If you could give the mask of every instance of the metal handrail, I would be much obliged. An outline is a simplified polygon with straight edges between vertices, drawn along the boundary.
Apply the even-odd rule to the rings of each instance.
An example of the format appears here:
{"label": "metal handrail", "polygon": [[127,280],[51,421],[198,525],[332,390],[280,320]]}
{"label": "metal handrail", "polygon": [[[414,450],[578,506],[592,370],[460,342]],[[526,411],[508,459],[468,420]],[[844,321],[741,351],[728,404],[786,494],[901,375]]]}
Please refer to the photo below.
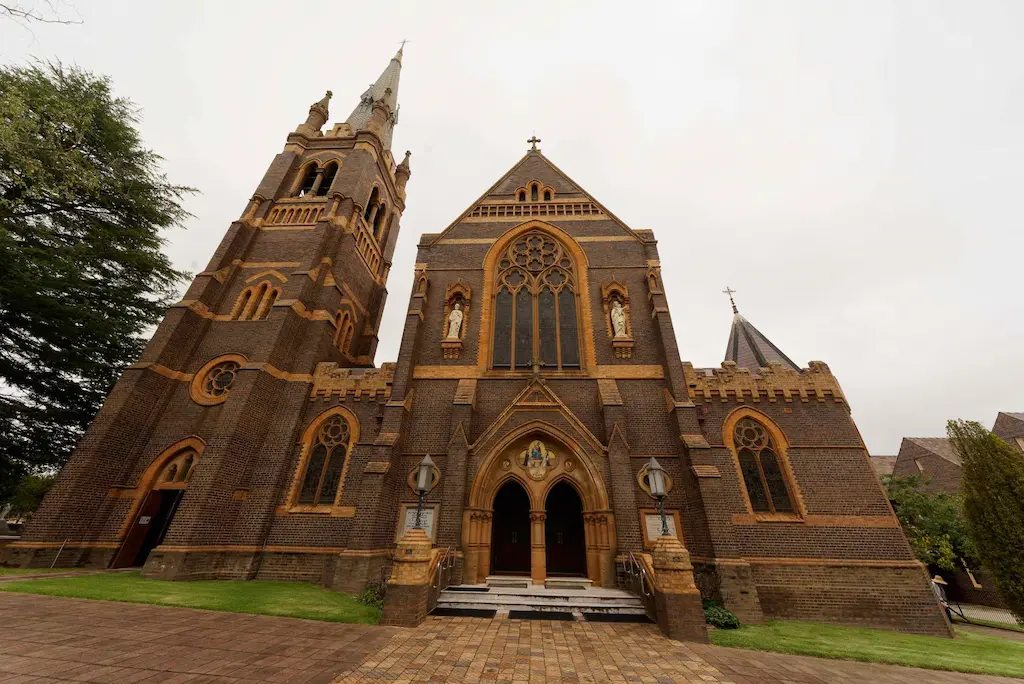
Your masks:
{"label": "metal handrail", "polygon": [[428,597],[428,613],[433,610],[437,603],[440,593],[450,585],[452,570],[456,566],[457,556],[454,546],[448,546],[439,554],[431,570],[430,583]]}
{"label": "metal handrail", "polygon": [[628,579],[630,589],[640,596],[644,604],[648,617],[653,621],[657,622],[656,611],[655,589],[650,574],[643,563],[639,561],[633,552],[628,552],[628,556],[624,563],[624,571]]}

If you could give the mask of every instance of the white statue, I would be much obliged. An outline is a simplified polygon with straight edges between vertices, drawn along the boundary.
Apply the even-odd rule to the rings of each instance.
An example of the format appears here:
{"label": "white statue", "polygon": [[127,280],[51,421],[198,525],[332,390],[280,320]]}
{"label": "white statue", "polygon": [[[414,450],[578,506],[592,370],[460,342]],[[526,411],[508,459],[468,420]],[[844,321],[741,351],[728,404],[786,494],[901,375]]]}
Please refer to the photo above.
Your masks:
{"label": "white statue", "polygon": [[613,331],[614,338],[623,338],[627,337],[626,322],[626,315],[622,304],[618,299],[614,300],[610,314]]}
{"label": "white statue", "polygon": [[460,333],[464,317],[460,303],[456,302],[451,311],[448,318],[448,330],[446,339],[452,340],[456,340],[460,339]]}

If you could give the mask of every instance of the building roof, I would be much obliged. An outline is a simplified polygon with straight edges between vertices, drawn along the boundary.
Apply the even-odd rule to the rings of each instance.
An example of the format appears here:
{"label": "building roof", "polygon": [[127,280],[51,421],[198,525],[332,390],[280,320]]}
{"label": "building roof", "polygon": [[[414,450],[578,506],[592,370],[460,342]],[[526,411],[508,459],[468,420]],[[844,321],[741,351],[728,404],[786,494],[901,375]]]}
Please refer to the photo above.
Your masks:
{"label": "building roof", "polygon": [[871,455],[870,458],[871,463],[876,473],[880,476],[892,475],[896,463],[897,457],[896,455]]}
{"label": "building roof", "polygon": [[768,367],[769,362],[779,363],[793,370],[800,370],[799,366],[787,356],[763,334],[741,315],[733,304],[734,315],[725,356],[725,361],[734,361],[738,367],[754,370]]}
{"label": "building roof", "polygon": [[962,465],[961,459],[955,451],[950,440],[946,438],[911,438],[907,437],[905,441],[912,443],[958,466]]}
{"label": "building roof", "polygon": [[389,106],[392,112],[389,122],[385,127],[383,143],[386,149],[390,150],[393,130],[398,121],[398,91],[404,45],[398,51],[378,78],[362,95],[359,102],[346,121],[354,132],[364,128],[372,115],[372,106],[374,102],[383,99]]}

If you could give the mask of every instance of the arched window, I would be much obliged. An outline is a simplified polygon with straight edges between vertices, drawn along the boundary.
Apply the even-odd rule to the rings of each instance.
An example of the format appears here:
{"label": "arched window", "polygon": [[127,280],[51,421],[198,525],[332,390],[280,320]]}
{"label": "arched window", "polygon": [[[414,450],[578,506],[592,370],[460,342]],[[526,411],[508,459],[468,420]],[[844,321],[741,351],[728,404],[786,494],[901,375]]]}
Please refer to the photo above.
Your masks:
{"label": "arched window", "polygon": [[749,417],[742,417],[732,429],[732,442],[751,508],[756,513],[776,513],[791,514],[797,512],[784,469],[786,467],[778,446],[770,431],[760,422]]}
{"label": "arched window", "polygon": [[364,220],[368,223],[372,222],[373,215],[380,201],[380,193],[378,187],[374,186],[364,211]]}
{"label": "arched window", "polygon": [[347,354],[351,352],[351,343],[354,336],[354,322],[352,316],[346,311],[336,313],[335,322],[336,328],[334,336],[334,344],[340,351]]}
{"label": "arched window", "polygon": [[493,321],[494,327],[492,365],[498,369],[530,369],[536,360],[547,370],[580,369],[576,296],[576,281],[573,261],[561,244],[551,236],[541,231],[531,231],[514,242],[498,260]]}
{"label": "arched window", "polygon": [[329,191],[333,182],[338,169],[338,164],[335,162],[329,162],[324,168],[322,177],[316,191],[316,196],[325,196]]}
{"label": "arched window", "polygon": [[301,472],[301,485],[298,492],[297,503],[301,505],[333,505],[337,496],[344,470],[344,466],[349,453],[351,433],[348,423],[342,415],[336,414],[326,419],[316,430],[311,441],[305,450],[306,456]]}
{"label": "arched window", "polygon": [[312,190],[317,178],[318,166],[316,163],[310,163],[305,168],[300,185],[296,194],[300,197],[308,195]]}
{"label": "arched window", "polygon": [[535,202],[538,201],[538,184],[533,184],[530,189],[531,191],[531,201]]}
{"label": "arched window", "polygon": [[372,231],[376,239],[380,241],[383,236],[383,231],[385,223],[385,219],[387,212],[387,207],[382,203],[379,207],[374,217]]}
{"label": "arched window", "polygon": [[551,201],[552,198],[550,190],[545,190],[543,194],[543,197],[544,201]]}
{"label": "arched window", "polygon": [[525,202],[526,200],[526,194],[525,190],[523,190],[518,193],[518,201],[521,202]]}
{"label": "arched window", "polygon": [[231,318],[237,320],[263,320],[267,318],[273,305],[280,294],[280,290],[272,286],[269,281],[263,281],[257,285],[247,288],[241,292],[231,313]]}

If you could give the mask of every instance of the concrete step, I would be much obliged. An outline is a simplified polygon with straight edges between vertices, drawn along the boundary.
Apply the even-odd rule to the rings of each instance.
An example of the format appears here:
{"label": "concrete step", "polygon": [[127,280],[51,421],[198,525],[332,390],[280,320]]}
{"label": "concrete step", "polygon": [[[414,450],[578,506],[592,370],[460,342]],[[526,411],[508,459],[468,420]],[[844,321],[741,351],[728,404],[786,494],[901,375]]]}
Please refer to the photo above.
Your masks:
{"label": "concrete step", "polygon": [[544,586],[549,589],[558,589],[583,590],[591,588],[593,583],[591,579],[563,577],[565,578],[546,578]]}
{"label": "concrete step", "polygon": [[474,593],[444,590],[439,597],[439,601],[456,601],[464,603],[500,604],[549,605],[574,606],[579,605],[598,605],[602,604],[615,605],[642,606],[640,598],[632,595],[618,596],[603,596],[577,591],[573,594],[557,594],[493,593]]}
{"label": "concrete step", "polygon": [[531,584],[530,577],[511,576],[488,576],[485,581],[486,585],[490,587],[528,588]]}
{"label": "concrete step", "polygon": [[452,602],[439,600],[436,608],[463,610],[525,611],[546,612],[555,612],[592,613],[640,616],[647,614],[642,606],[620,606],[603,604],[593,605],[568,606],[564,605],[540,605],[532,603],[510,604],[495,604]]}

